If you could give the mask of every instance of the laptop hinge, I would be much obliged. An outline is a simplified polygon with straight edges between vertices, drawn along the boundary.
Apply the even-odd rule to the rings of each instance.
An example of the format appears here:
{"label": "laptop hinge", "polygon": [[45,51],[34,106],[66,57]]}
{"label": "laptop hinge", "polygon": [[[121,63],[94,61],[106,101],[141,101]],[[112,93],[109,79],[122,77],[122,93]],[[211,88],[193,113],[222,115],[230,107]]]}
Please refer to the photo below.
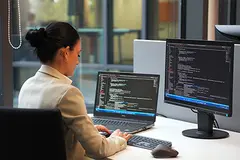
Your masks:
{"label": "laptop hinge", "polygon": [[107,116],[105,117],[99,116],[95,116],[90,118],[95,118],[108,119],[113,120],[128,121],[139,122],[143,123],[150,124],[154,123],[154,121],[140,120],[132,119],[128,118],[124,119],[125,118],[119,118]]}

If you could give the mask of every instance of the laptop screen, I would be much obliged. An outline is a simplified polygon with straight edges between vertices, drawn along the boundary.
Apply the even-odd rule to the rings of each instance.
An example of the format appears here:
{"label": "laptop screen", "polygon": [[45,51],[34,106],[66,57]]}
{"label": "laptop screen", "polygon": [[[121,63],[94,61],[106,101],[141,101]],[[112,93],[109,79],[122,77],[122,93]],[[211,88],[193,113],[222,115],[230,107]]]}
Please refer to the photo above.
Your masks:
{"label": "laptop screen", "polygon": [[103,116],[120,117],[137,119],[142,120],[155,120],[157,105],[158,98],[159,80],[160,76],[152,74],[127,73],[119,72],[99,72],[98,74],[94,111],[94,116]]}

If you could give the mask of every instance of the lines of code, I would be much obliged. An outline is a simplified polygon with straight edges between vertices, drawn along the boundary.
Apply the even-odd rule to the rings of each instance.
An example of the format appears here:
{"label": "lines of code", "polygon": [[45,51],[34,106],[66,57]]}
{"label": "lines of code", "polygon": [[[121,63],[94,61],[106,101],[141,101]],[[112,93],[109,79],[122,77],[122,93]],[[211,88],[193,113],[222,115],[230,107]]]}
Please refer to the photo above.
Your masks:
{"label": "lines of code", "polygon": [[167,46],[167,65],[165,91],[170,94],[192,98],[224,104],[228,104],[229,98],[229,92],[230,82],[229,77],[231,76],[230,51],[231,47],[213,46],[208,46],[208,47],[196,44],[188,45],[169,43]]}
{"label": "lines of code", "polygon": [[158,92],[159,79],[157,76],[131,75],[125,74],[127,75],[121,74],[100,74],[98,78],[99,78],[98,91],[97,103],[97,107],[104,109],[108,109],[121,110],[130,111],[145,112],[154,113],[156,107]]}

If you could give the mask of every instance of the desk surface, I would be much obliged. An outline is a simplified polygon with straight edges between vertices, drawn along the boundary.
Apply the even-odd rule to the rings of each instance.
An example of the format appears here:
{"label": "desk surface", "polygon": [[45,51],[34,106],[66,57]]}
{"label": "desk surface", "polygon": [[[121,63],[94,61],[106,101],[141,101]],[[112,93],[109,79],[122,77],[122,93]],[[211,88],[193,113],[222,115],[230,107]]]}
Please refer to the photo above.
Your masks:
{"label": "desk surface", "polygon": [[[182,136],[182,131],[186,129],[195,128],[198,126],[195,124],[185,122],[161,117],[157,117],[156,122],[154,127],[148,130],[138,133],[139,135],[148,136],[154,138],[171,141],[174,149],[176,149],[179,153],[178,157],[170,159],[193,160],[240,160],[240,133],[228,131],[230,135],[228,138],[215,140],[211,140],[195,139]],[[142,160],[154,159],[151,154],[149,150],[128,146],[125,150],[117,153],[109,158],[117,160],[129,159]],[[169,160],[169,158],[166,159]]]}

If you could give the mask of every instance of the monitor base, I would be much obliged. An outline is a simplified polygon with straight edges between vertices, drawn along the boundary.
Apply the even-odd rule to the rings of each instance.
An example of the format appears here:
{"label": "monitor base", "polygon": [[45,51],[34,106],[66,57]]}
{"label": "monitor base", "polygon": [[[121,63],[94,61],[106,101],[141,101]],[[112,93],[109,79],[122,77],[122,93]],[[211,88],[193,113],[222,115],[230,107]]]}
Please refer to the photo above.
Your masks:
{"label": "monitor base", "polygon": [[204,139],[216,139],[227,138],[229,135],[229,133],[224,131],[218,130],[213,130],[212,134],[202,131],[200,131],[197,129],[187,129],[189,130],[184,130],[182,133],[184,136],[193,138]]}

